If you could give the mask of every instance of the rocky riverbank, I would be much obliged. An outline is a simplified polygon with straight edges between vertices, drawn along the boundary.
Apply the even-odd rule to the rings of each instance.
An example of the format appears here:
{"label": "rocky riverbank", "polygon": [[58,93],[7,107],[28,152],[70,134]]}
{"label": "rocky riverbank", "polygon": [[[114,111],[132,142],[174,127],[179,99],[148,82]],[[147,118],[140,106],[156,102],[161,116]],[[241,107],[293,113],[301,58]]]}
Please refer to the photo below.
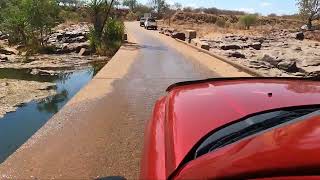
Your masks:
{"label": "rocky riverbank", "polygon": [[[110,58],[106,56],[99,56],[92,54],[88,38],[89,34],[89,24],[85,23],[80,23],[76,24],[62,24],[53,29],[53,32],[49,34],[45,41],[46,47],[37,54],[29,55],[24,46],[22,45],[9,46],[8,36],[0,32],[0,76],[1,74],[1,69],[27,70],[26,72],[30,73],[30,76],[49,76],[53,77],[67,72],[85,68],[92,65],[92,63],[99,63],[103,64],[107,63]],[[56,84],[44,82],[26,81],[11,79],[0,79],[0,118],[4,116],[7,112],[15,111],[19,105],[35,100],[39,100],[56,94],[54,87]]]}
{"label": "rocky riverbank", "polygon": [[[313,77],[320,78],[320,42],[311,40],[308,39],[308,31],[307,33],[291,30],[280,30],[270,31],[270,33],[258,35],[258,34],[251,35],[215,33],[214,35],[197,38],[188,39],[189,33],[188,31],[177,31],[176,29],[164,27],[159,32],[177,39],[189,41],[191,44],[195,45],[248,67],[268,76],[277,77],[285,77],[289,76],[300,77]],[[313,34],[320,33],[315,31]]]}
{"label": "rocky riverbank", "polygon": [[53,83],[43,82],[27,81],[7,79],[0,79],[0,118],[2,118],[6,113],[14,111],[20,106],[25,103],[35,100],[35,101],[43,99],[56,94],[55,88],[55,84]]}
{"label": "rocky riverbank", "polygon": [[193,43],[197,44],[208,45],[210,51],[228,58],[236,62],[263,73],[268,76],[277,77],[289,76],[308,77],[320,77],[320,42],[305,40],[303,32],[291,32],[284,30],[280,31],[276,31],[264,36],[252,36],[230,35],[222,35],[211,38],[203,38],[198,40],[194,40]]}
{"label": "rocky riverbank", "polygon": [[29,56],[24,50],[23,46],[18,45],[9,48],[8,41],[5,37],[0,39],[0,68],[28,69],[42,69],[47,70],[76,69],[80,67],[88,65],[88,64],[97,62],[106,63],[110,58],[106,56],[102,56],[92,55],[90,48],[90,44],[88,39],[89,27],[88,23],[81,23],[77,24],[69,24],[71,25],[62,24],[56,27],[53,31],[45,40],[47,47],[42,50],[42,53],[36,54]]}

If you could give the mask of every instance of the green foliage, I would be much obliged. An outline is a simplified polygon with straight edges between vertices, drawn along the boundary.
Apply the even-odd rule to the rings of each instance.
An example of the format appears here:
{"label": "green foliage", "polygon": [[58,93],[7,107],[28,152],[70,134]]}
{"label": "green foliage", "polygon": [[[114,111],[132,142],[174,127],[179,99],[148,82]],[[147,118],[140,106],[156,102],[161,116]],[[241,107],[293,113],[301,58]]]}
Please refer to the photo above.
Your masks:
{"label": "green foliage", "polygon": [[119,48],[121,45],[123,39],[125,28],[124,23],[120,20],[109,18],[106,24],[102,34],[102,38],[100,39],[96,32],[94,28],[91,29],[89,37],[91,47],[95,49],[97,54],[104,55],[111,55],[115,53]]}
{"label": "green foliage", "polygon": [[103,38],[105,42],[112,41],[122,41],[122,40],[124,33],[124,28],[125,30],[124,24],[123,22],[119,20],[109,18],[111,19],[108,20],[103,33]]}
{"label": "green foliage", "polygon": [[22,43],[33,48],[35,48],[40,45],[44,46],[43,41],[44,38],[51,29],[55,25],[59,8],[56,0],[8,0],[1,12],[2,21],[0,21],[0,30],[8,34],[10,43]]}
{"label": "green foliage", "polygon": [[134,11],[136,6],[137,6],[137,0],[123,0],[123,1],[122,5],[125,6],[129,7],[131,11]]}
{"label": "green foliage", "polygon": [[150,4],[151,3],[158,14],[159,17],[162,17],[164,15],[166,11],[169,7],[169,4],[165,1],[167,0],[150,0]]}
{"label": "green foliage", "polygon": [[240,24],[244,26],[245,28],[245,29],[249,30],[251,26],[255,24],[257,20],[257,15],[249,14],[247,15],[241,16],[239,20]]}
{"label": "green foliage", "polygon": [[149,13],[153,10],[149,7],[141,4],[138,4],[135,8],[135,14],[139,17],[140,17],[144,15],[144,13]]}
{"label": "green foliage", "polygon": [[99,47],[102,41],[102,37],[105,25],[106,25],[107,21],[109,18],[111,10],[113,7],[115,0],[109,0],[111,1],[105,0],[91,0],[90,4],[89,5],[89,10],[92,20],[91,18],[93,25],[93,29],[92,36],[96,36],[94,37],[94,41],[92,41],[92,49],[95,50],[98,45]]}

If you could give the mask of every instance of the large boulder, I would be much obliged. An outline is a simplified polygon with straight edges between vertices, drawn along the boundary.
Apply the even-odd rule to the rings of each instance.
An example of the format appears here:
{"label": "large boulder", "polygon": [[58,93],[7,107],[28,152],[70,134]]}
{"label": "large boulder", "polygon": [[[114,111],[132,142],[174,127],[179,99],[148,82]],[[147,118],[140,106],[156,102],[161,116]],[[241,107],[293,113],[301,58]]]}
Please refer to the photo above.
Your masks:
{"label": "large boulder", "polygon": [[200,48],[203,49],[207,50],[208,52],[210,49],[210,45],[206,42],[204,42],[200,41],[199,44]]}
{"label": "large boulder", "polygon": [[223,50],[236,50],[241,49],[241,46],[236,44],[234,44],[224,45],[226,44],[222,45],[219,47]]}
{"label": "large boulder", "polygon": [[293,59],[289,59],[291,60],[287,60],[279,62],[277,66],[278,68],[287,72],[293,73],[294,72],[298,72],[299,70],[299,69],[296,64],[296,61]]}
{"label": "large boulder", "polygon": [[68,51],[73,52],[79,53],[82,48],[89,49],[90,47],[89,43],[87,42],[83,42],[85,43],[75,43],[69,44],[63,48]]}
{"label": "large boulder", "polygon": [[244,59],[247,57],[245,55],[237,51],[233,52],[230,52],[228,55],[228,57],[232,57]]}
{"label": "large boulder", "polygon": [[268,63],[271,64],[271,65],[276,67],[277,66],[280,61],[281,63],[281,59],[279,59],[275,57],[273,57],[267,54],[263,54],[265,55],[258,61],[263,61]]}
{"label": "large boulder", "polygon": [[262,46],[262,44],[258,42],[259,43],[253,43],[248,46],[256,50],[260,50]]}
{"label": "large boulder", "polygon": [[301,40],[304,40],[305,37],[303,32],[299,32],[295,34],[295,39],[299,40],[303,41]]}
{"label": "large boulder", "polygon": [[185,37],[186,38],[184,33],[179,32],[175,32],[171,34],[171,37],[177,39],[184,41],[185,41]]}
{"label": "large boulder", "polygon": [[86,42],[88,39],[84,36],[80,36],[72,38],[68,38],[62,39],[63,44],[64,43],[77,43]]}
{"label": "large boulder", "polygon": [[89,42],[84,42],[82,43],[73,43],[69,44],[67,43],[63,44],[60,46],[56,47],[55,52],[53,53],[57,54],[61,54],[74,53],[78,53],[80,52],[82,48],[86,49],[87,52],[90,48],[90,46]]}

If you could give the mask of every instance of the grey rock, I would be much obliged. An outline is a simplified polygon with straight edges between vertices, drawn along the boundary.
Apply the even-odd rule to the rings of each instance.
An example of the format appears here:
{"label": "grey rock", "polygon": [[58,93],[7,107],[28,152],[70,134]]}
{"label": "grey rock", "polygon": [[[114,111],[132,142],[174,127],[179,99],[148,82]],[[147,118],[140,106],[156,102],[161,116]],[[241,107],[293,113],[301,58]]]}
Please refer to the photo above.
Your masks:
{"label": "grey rock", "polygon": [[273,66],[277,66],[278,64],[281,60],[276,58],[277,57],[273,57],[267,54],[266,54],[259,60],[262,61],[267,62]]}
{"label": "grey rock", "polygon": [[200,46],[203,50],[204,49],[208,51],[210,50],[210,45],[208,43],[202,42],[201,44],[200,42]]}
{"label": "grey rock", "polygon": [[241,53],[236,51],[237,52],[230,52],[228,55],[228,57],[232,57],[245,59],[247,57],[245,55]]}
{"label": "grey rock", "polygon": [[87,56],[91,54],[91,51],[90,50],[85,48],[81,48],[80,52],[77,54],[80,56]]}
{"label": "grey rock", "polygon": [[256,50],[260,50],[262,48],[262,44],[260,43],[255,43],[251,44],[248,46]]}
{"label": "grey rock", "polygon": [[228,45],[222,45],[219,47],[223,50],[236,50],[241,49],[241,46],[235,44],[232,44]]}
{"label": "grey rock", "polygon": [[9,60],[9,58],[5,56],[0,56],[0,62],[8,62]]}
{"label": "grey rock", "polygon": [[295,34],[295,39],[299,40],[303,41],[301,40],[304,40],[305,37],[303,32],[299,32]]}
{"label": "grey rock", "polygon": [[288,60],[279,62],[277,66],[278,68],[287,72],[299,72],[299,68],[297,66],[296,61],[291,59],[292,60]]}
{"label": "grey rock", "polygon": [[295,47],[294,50],[298,51],[302,51],[302,48],[300,47]]}
{"label": "grey rock", "polygon": [[171,37],[177,39],[184,41],[185,41],[186,37],[184,33],[179,32],[175,32],[171,34]]}

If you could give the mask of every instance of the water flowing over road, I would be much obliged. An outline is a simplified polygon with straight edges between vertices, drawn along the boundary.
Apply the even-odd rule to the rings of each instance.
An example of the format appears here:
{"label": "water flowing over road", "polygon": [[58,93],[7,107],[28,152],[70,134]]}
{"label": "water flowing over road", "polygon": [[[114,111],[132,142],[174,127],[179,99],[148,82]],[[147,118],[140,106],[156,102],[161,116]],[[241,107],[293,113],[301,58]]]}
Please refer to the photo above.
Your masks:
{"label": "water flowing over road", "polygon": [[126,23],[130,42],[126,44],[108,65],[102,69],[94,79],[83,89],[58,113],[32,137],[16,152],[0,165],[0,177],[25,178],[31,177],[43,179],[52,178],[92,178],[114,176],[122,176],[132,180],[138,177],[141,152],[143,145],[143,134],[146,121],[150,118],[155,101],[161,96],[165,94],[165,90],[171,83],[182,81],[216,77],[219,75],[176,50],[163,41],[156,39],[157,32],[147,31],[139,27],[138,22]]}

